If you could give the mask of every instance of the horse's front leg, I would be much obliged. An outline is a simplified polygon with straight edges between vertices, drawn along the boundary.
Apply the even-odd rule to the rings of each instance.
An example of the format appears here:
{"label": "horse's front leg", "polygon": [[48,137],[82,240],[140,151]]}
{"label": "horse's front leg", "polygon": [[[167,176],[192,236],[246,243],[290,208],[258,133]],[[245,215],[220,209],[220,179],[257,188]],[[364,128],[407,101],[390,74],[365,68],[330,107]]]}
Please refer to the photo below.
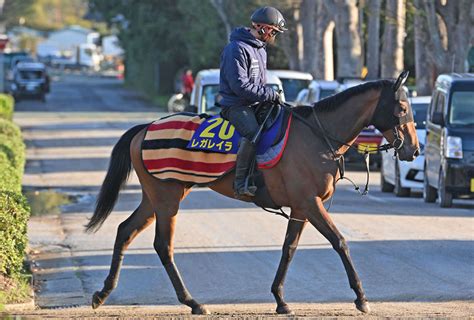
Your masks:
{"label": "horse's front leg", "polygon": [[298,220],[290,219],[288,223],[285,239],[282,249],[282,255],[278,269],[274,280],[272,285],[271,290],[275,298],[277,303],[277,307],[276,312],[279,314],[292,314],[291,310],[286,303],[283,298],[283,286],[286,274],[290,263],[293,257],[295,252],[301,235],[305,225],[305,220]]}
{"label": "horse's front leg", "polygon": [[362,288],[362,285],[351,259],[346,241],[336,227],[324,206],[321,198],[316,197],[314,202],[310,204],[311,209],[307,211],[307,217],[311,224],[328,240],[339,255],[343,263],[349,280],[350,286],[356,294],[357,298],[355,302],[357,309],[365,313],[370,312],[368,301]]}

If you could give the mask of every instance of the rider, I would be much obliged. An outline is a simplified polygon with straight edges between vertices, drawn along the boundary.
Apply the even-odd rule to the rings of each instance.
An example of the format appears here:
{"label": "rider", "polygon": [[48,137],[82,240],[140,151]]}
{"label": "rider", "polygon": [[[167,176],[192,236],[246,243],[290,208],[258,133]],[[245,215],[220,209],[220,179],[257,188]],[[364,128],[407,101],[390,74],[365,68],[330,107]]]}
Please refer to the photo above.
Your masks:
{"label": "rider", "polygon": [[286,22],[282,14],[275,8],[266,6],[258,9],[251,16],[251,28],[240,27],[234,30],[230,36],[230,42],[224,49],[221,55],[220,72],[220,93],[221,98],[218,104],[222,107],[221,116],[231,122],[242,136],[237,155],[234,188],[235,195],[238,199],[242,196],[255,196],[256,187],[247,187],[245,183],[250,165],[255,156],[256,148],[252,141],[258,131],[259,127],[256,119],[254,107],[260,102],[280,102],[280,94],[271,88],[265,86],[266,82],[265,74],[267,61],[266,44],[274,42],[277,34],[286,31]]}

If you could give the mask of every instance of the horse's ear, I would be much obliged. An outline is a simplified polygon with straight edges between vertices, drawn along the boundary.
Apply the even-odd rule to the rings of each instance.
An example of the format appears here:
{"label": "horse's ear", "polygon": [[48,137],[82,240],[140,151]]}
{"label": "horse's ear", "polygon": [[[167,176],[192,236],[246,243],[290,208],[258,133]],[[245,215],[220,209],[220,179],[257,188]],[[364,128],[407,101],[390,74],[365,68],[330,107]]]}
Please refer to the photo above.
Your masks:
{"label": "horse's ear", "polygon": [[408,77],[409,73],[409,71],[408,70],[404,70],[399,76],[396,81],[392,87],[394,91],[394,92],[398,91],[398,90],[406,81]]}

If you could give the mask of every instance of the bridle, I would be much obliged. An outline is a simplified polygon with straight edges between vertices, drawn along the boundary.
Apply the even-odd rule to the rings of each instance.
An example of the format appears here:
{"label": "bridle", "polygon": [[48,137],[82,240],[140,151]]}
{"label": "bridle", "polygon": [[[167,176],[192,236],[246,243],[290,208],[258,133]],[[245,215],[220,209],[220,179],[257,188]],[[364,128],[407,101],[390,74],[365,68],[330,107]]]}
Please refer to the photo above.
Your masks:
{"label": "bridle", "polygon": [[[344,146],[358,150],[360,150],[358,144],[349,144],[338,139],[328,133],[323,126],[314,107],[312,109],[312,115],[316,122],[318,127],[318,130],[304,117],[294,112],[289,104],[284,103],[284,107],[294,116],[304,124],[317,136],[322,136],[329,148],[333,156],[333,160],[337,163],[340,174],[340,176],[334,183],[334,189],[337,182],[343,179],[349,180],[354,186],[356,190],[363,195],[368,194],[369,176],[369,154],[376,151],[387,151],[391,149],[395,149],[395,155],[403,147],[404,141],[403,137],[399,134],[399,127],[409,122],[413,122],[413,114],[410,107],[407,111],[404,115],[394,116],[397,120],[391,127],[394,137],[393,142],[375,147],[365,148],[364,153],[364,158],[366,166],[367,178],[365,187],[363,192],[361,193],[359,187],[351,180],[344,176],[345,169],[344,154],[338,155],[331,141],[336,142]],[[390,87],[383,88],[377,103],[377,105],[372,119],[383,112],[383,104],[386,99],[385,95],[389,94],[392,95],[395,93],[395,101],[400,101],[399,98],[406,100],[406,94],[403,90],[401,95],[398,89],[394,92],[397,85],[397,83]],[[384,132],[391,129],[390,127],[383,131]]]}

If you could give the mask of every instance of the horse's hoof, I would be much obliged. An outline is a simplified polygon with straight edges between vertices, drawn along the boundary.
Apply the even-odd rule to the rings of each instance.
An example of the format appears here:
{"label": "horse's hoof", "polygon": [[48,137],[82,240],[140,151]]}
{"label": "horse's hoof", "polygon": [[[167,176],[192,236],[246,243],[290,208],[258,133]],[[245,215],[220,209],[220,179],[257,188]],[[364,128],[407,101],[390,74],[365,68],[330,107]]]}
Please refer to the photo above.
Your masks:
{"label": "horse's hoof", "polygon": [[366,299],[360,300],[358,299],[354,301],[356,305],[356,308],[360,311],[364,313],[370,313],[370,309],[368,301]]}
{"label": "horse's hoof", "polygon": [[92,300],[92,308],[95,309],[96,309],[104,303],[104,301],[99,297],[100,292],[96,291],[93,295]]}
{"label": "horse's hoof", "polygon": [[210,313],[210,312],[206,307],[202,305],[198,305],[192,309],[192,314],[201,315],[209,315]]}
{"label": "horse's hoof", "polygon": [[282,314],[293,315],[294,313],[289,307],[287,304],[282,304],[284,305],[279,305],[276,310],[276,311],[278,314]]}

